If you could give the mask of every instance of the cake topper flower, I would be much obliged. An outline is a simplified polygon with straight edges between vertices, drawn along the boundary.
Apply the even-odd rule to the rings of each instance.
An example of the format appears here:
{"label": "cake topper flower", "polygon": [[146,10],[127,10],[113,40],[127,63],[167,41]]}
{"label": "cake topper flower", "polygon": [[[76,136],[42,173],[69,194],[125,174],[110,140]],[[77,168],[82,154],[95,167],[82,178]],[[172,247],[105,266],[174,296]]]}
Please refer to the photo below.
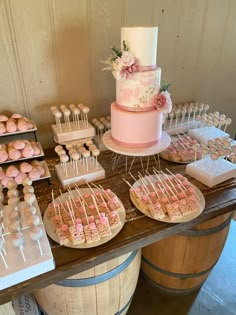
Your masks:
{"label": "cake topper flower", "polygon": [[112,50],[112,54],[109,58],[104,61],[100,61],[103,63],[108,66],[102,69],[102,70],[106,70],[111,71],[115,79],[119,80],[123,79],[127,79],[130,75],[141,70],[140,69],[139,63],[137,59],[129,49],[124,40],[123,43],[123,47],[122,51],[121,51],[113,46],[111,49]]}
{"label": "cake topper flower", "polygon": [[172,103],[171,99],[170,94],[168,91],[168,89],[171,84],[169,83],[163,82],[163,83],[160,89],[159,93],[155,94],[150,101],[153,107],[154,107],[159,111],[163,112],[165,114],[171,112],[172,108]]}

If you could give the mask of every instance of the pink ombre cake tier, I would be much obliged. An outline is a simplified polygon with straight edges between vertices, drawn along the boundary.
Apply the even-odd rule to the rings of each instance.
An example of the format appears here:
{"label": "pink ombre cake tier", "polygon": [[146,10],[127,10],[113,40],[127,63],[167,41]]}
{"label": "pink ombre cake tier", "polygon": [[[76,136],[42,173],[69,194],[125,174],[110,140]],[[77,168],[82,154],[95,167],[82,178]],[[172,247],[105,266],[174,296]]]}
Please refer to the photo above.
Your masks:
{"label": "pink ombre cake tier", "polygon": [[111,135],[113,140],[117,143],[126,147],[140,148],[147,147],[154,145],[161,138],[162,132],[162,126],[163,114],[156,110],[135,112],[129,111],[125,111],[119,108],[115,102],[111,104]]}
{"label": "pink ombre cake tier", "polygon": [[146,111],[154,109],[154,108],[150,101],[153,95],[157,94],[160,88],[161,72],[161,68],[155,68],[157,69],[147,71],[132,73],[128,78],[120,80],[116,80],[116,102],[119,107],[124,110],[133,111]]}

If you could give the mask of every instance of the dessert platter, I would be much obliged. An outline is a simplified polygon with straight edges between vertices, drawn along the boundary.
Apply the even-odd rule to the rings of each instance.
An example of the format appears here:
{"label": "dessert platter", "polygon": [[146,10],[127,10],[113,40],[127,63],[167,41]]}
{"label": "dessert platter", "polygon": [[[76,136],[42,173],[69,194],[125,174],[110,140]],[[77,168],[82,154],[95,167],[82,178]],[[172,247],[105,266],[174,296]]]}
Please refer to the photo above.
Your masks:
{"label": "dessert platter", "polygon": [[69,189],[67,193],[62,194],[54,200],[53,193],[52,194],[52,203],[49,204],[44,215],[44,223],[47,234],[56,242],[67,247],[76,248],[89,248],[101,245],[114,238],[121,230],[125,222],[125,210],[123,205],[119,198],[109,189],[104,190],[101,186],[98,188],[83,188],[79,189],[76,185],[75,191]]}
{"label": "dessert platter", "polygon": [[164,222],[171,223],[178,223],[190,221],[201,214],[205,207],[205,200],[203,195],[199,189],[191,183],[183,176],[180,174],[166,174],[162,172],[158,173],[154,168],[154,174],[145,176],[139,175],[139,179],[135,181],[133,185],[126,181],[130,188],[130,197],[134,205],[144,214],[153,219]]}
{"label": "dessert platter", "polygon": [[6,195],[7,201],[7,205],[3,206],[2,202],[4,197],[3,192],[0,192],[1,199],[0,204],[0,279],[0,289],[3,289],[48,271],[54,269],[54,261],[51,250],[42,221],[41,214],[34,191],[34,188],[31,186],[32,182],[29,178],[24,180],[23,187],[24,201],[20,202],[19,194],[16,183],[13,180],[9,181],[7,186],[8,190]]}

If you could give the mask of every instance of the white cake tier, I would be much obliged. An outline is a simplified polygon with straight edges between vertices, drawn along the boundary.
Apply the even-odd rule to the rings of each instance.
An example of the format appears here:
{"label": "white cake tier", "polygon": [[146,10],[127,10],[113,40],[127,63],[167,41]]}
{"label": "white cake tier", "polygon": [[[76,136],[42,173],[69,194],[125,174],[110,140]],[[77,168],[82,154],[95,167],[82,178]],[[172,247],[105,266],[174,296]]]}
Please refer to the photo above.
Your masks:
{"label": "white cake tier", "polygon": [[135,112],[129,111],[125,111],[119,108],[116,103],[111,103],[111,135],[113,140],[117,143],[126,147],[133,147],[137,148],[148,147],[155,144],[161,138],[162,130],[162,126],[163,114],[156,110]]}
{"label": "white cake tier", "polygon": [[136,111],[143,111],[155,109],[151,101],[154,95],[157,94],[160,88],[161,74],[161,68],[157,68],[154,70],[146,71],[142,72],[138,72],[134,73],[124,80],[116,80],[116,102],[119,106],[125,110]]}
{"label": "white cake tier", "polygon": [[131,52],[133,52],[136,58],[138,59],[141,66],[156,66],[157,47],[158,31],[158,27],[121,27],[121,48],[123,48],[123,41],[125,41]]}

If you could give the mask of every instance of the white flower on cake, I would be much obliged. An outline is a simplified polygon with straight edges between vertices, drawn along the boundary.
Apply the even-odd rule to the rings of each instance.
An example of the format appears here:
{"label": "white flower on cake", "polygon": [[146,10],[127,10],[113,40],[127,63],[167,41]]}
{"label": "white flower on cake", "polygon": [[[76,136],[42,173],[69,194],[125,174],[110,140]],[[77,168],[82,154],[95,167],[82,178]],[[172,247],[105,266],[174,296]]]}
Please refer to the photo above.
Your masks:
{"label": "white flower on cake", "polygon": [[124,79],[126,79],[131,75],[136,72],[140,71],[140,67],[138,61],[133,54],[129,49],[126,44],[124,40],[123,43],[123,49],[124,50],[120,51],[113,46],[111,49],[112,49],[113,54],[106,60],[101,62],[109,66],[104,68],[101,70],[106,70],[111,71],[115,79],[119,80]]}

